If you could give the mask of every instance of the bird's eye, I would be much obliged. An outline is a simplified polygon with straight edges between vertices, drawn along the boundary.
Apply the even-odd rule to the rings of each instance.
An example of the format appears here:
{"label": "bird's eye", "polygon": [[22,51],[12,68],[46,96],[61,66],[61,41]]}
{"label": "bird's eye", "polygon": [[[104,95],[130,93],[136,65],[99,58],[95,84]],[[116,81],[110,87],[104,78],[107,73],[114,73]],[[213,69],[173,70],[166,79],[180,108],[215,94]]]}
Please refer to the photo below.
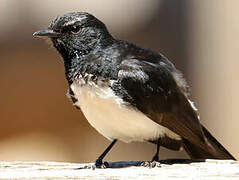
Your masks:
{"label": "bird's eye", "polygon": [[80,30],[80,26],[72,26],[71,28],[71,32],[75,34],[79,32]]}

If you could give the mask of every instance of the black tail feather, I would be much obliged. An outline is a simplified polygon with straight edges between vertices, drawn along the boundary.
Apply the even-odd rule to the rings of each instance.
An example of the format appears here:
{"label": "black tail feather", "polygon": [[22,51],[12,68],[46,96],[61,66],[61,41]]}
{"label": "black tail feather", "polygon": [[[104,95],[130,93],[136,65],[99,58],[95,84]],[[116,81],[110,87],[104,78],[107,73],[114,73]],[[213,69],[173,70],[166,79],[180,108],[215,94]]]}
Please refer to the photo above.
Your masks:
{"label": "black tail feather", "polygon": [[[202,149],[188,141],[187,139],[183,139],[183,145],[186,151],[190,156],[191,158],[196,159],[231,159],[235,160],[235,158],[219,143],[203,125],[202,128],[202,129],[205,136],[205,146],[206,144],[207,148]],[[206,149],[208,150],[205,150]]]}

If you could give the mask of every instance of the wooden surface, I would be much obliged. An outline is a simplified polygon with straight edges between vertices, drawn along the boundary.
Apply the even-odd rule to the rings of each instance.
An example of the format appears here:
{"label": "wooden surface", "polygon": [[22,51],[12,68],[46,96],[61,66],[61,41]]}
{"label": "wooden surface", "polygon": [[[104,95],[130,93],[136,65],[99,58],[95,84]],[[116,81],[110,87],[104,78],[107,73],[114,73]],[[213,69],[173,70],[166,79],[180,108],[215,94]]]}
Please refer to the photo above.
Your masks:
{"label": "wooden surface", "polygon": [[219,180],[230,179],[239,179],[239,163],[235,161],[229,160],[206,160],[206,162],[190,162],[190,160],[168,160],[160,162],[162,163],[157,167],[152,168],[139,166],[142,162],[119,162],[109,163],[111,168],[103,169],[88,169],[84,167],[90,165],[88,164],[55,162],[0,162],[0,179],[46,179],[50,180],[53,179],[61,180],[66,179],[160,179],[164,180],[171,179],[175,179],[179,180],[184,179],[191,179],[210,180],[214,179]]}

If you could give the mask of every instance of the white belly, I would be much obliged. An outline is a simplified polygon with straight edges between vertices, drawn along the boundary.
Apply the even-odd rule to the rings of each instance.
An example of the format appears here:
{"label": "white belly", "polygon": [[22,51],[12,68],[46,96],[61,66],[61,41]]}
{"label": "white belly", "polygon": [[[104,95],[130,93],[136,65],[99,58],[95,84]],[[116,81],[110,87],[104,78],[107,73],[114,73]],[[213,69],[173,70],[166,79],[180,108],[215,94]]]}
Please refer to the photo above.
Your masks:
{"label": "white belly", "polygon": [[100,133],[106,137],[110,139],[118,139],[125,142],[137,141],[154,140],[158,139],[166,134],[170,137],[178,140],[182,138],[170,130],[156,123],[150,119],[141,112],[123,102],[123,100],[116,96],[112,90],[108,87],[99,87],[93,83],[89,83],[92,85],[86,85],[82,86],[78,83],[74,82],[71,86],[71,88],[75,95],[74,96],[78,101],[74,104],[80,107],[86,118],[93,127]]}

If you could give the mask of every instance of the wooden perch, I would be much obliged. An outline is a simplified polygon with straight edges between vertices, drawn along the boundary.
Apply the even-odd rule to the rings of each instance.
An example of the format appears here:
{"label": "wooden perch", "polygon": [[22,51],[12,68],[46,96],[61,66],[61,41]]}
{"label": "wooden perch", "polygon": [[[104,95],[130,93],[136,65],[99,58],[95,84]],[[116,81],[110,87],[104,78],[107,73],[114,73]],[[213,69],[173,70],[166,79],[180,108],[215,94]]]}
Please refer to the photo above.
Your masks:
{"label": "wooden perch", "polygon": [[161,164],[157,167],[152,168],[139,166],[142,162],[137,161],[129,162],[120,162],[108,163],[111,168],[103,169],[95,169],[95,170],[84,168],[89,166],[89,164],[68,163],[58,162],[0,162],[0,179],[49,179],[47,180],[55,179],[59,180],[60,179],[64,180],[67,179],[159,179],[163,180],[172,179],[184,179],[198,179],[202,180],[213,179],[221,180],[228,179],[239,179],[239,162],[231,160],[206,160],[205,162],[186,160],[166,160],[161,162]]}

